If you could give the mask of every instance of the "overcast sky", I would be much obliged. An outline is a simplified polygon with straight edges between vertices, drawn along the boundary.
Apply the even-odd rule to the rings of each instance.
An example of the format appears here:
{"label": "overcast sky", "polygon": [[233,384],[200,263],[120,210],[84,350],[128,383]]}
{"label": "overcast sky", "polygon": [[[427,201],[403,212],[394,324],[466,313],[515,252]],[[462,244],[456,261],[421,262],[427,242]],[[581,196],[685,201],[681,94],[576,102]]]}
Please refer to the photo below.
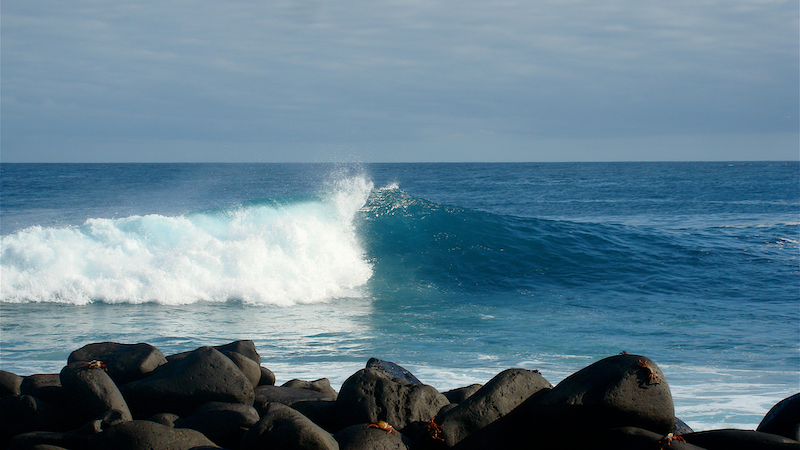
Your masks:
{"label": "overcast sky", "polygon": [[798,160],[799,62],[798,0],[532,0],[520,1],[354,0],[343,2],[328,0],[125,0],[2,0],[2,126],[0,157],[4,162],[167,162],[198,161],[226,162],[546,161],[688,160]]}

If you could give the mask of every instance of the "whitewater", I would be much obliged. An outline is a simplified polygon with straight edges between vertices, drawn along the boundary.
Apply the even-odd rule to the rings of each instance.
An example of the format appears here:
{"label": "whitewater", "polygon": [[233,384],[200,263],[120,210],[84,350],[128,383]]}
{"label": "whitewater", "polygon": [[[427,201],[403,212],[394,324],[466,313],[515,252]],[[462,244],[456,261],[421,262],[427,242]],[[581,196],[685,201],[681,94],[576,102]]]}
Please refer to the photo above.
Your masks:
{"label": "whitewater", "polygon": [[697,430],[728,427],[753,428],[774,402],[800,391],[800,166],[797,162],[756,163],[479,164],[143,164],[2,164],[0,283],[0,369],[22,374],[58,372],[71,351],[93,341],[149,342],[167,354],[251,338],[279,380],[329,378],[336,387],[373,356],[397,362],[440,391],[487,380],[507,367],[538,369],[552,384],[600,358],[625,351],[647,355],[660,365],[673,393],[678,417]]}

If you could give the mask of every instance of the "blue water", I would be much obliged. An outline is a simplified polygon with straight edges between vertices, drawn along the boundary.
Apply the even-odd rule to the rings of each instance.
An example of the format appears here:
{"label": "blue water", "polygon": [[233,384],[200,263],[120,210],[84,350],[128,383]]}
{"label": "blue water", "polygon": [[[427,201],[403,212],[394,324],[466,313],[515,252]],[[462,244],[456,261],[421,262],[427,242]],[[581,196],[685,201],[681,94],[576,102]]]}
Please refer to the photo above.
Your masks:
{"label": "blue water", "polygon": [[624,351],[647,355],[660,365],[673,393],[677,415],[696,429],[727,427],[754,428],[771,405],[800,389],[800,162],[756,163],[391,164],[201,164],[125,165],[1,164],[0,369],[23,374],[59,371],[70,351],[94,341],[149,342],[167,354],[239,339],[254,339],[265,363],[281,381],[327,377],[337,386],[374,356],[395,361],[440,390],[486,381],[508,366],[538,369],[553,384],[597,359]]}

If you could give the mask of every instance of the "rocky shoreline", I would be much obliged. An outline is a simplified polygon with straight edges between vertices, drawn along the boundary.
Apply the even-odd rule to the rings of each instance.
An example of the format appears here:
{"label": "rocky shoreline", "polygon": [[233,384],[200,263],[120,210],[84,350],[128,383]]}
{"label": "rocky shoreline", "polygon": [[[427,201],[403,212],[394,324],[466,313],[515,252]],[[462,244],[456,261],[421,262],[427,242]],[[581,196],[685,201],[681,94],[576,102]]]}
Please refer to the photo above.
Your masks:
{"label": "rocky shoreline", "polygon": [[756,430],[710,430],[694,432],[676,417],[668,383],[657,364],[648,357],[624,353],[610,356],[581,369],[553,387],[538,371],[512,368],[502,371],[486,383],[440,392],[394,363],[370,358],[365,367],[350,376],[336,393],[326,378],[312,381],[293,380],[276,387],[274,375],[262,362],[253,342],[245,340],[168,356],[149,344],[94,343],[72,352],[60,373],[22,376],[0,370],[0,447],[11,449],[59,450],[110,449],[133,450],[177,450],[223,448],[231,450],[283,449],[402,450],[452,449],[456,450],[533,448],[538,449],[800,449],[800,393],[788,398],[774,406]]}

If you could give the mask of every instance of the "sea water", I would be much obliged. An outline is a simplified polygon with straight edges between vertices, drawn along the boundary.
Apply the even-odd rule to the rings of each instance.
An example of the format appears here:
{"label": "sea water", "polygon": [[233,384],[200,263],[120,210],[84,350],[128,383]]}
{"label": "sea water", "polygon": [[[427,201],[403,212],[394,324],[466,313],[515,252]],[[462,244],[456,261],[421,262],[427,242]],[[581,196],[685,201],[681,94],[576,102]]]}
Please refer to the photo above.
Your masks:
{"label": "sea water", "polygon": [[243,339],[254,340],[264,363],[281,381],[327,377],[337,387],[371,357],[395,361],[441,391],[487,380],[507,367],[538,369],[552,384],[604,357],[624,351],[649,356],[660,366],[672,391],[677,416],[697,430],[726,427],[754,429],[772,404],[800,390],[800,162],[733,163],[398,164],[1,164],[0,369],[24,375],[59,371],[71,351],[91,342],[151,343],[167,354]]}

